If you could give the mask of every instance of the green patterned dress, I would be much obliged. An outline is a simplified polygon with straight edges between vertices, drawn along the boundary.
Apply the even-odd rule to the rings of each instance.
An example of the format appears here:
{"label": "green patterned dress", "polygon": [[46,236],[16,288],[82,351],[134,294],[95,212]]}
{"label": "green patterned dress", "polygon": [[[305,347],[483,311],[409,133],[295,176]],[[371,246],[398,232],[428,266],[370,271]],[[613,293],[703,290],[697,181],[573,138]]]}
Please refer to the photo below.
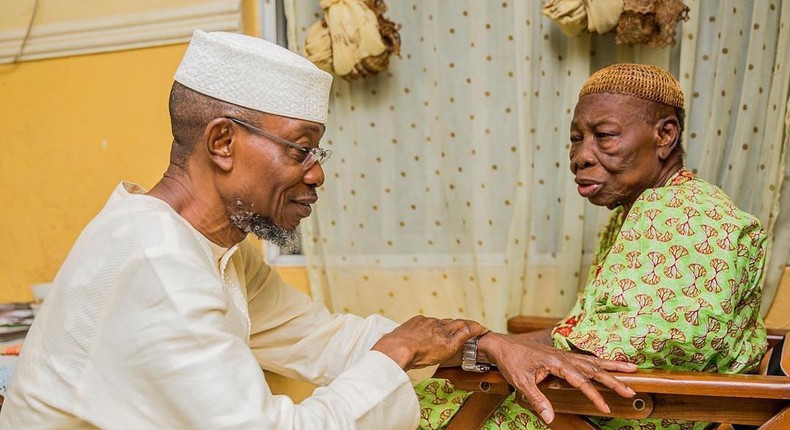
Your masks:
{"label": "green patterned dress", "polygon": [[[645,190],[627,214],[621,206],[614,210],[607,226],[602,230],[586,285],[572,310],[551,332],[555,347],[570,351],[571,345],[602,358],[636,363],[638,367],[708,372],[743,373],[756,369],[767,348],[765,330],[760,316],[761,282],[766,250],[766,235],[757,219],[738,209],[720,189],[696,177],[690,171],[680,170],[663,187]],[[469,394],[455,388],[445,380],[429,379],[416,387],[421,404],[421,429],[441,429]],[[511,397],[503,403],[485,425],[484,429],[546,429],[546,425],[535,415],[517,405]],[[603,429],[620,430],[703,429],[711,423],[665,420],[635,420],[592,418]]]}

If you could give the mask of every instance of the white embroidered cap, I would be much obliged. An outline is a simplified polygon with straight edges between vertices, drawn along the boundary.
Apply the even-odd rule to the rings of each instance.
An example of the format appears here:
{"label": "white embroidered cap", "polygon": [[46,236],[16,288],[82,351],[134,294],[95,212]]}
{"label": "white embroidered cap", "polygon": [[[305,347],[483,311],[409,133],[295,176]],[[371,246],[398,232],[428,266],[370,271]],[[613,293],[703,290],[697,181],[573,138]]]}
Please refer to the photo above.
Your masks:
{"label": "white embroidered cap", "polygon": [[235,33],[215,32],[208,33],[197,29],[174,76],[175,81],[193,90],[217,99],[262,112],[322,123],[326,122],[332,76],[301,56],[264,39]]}

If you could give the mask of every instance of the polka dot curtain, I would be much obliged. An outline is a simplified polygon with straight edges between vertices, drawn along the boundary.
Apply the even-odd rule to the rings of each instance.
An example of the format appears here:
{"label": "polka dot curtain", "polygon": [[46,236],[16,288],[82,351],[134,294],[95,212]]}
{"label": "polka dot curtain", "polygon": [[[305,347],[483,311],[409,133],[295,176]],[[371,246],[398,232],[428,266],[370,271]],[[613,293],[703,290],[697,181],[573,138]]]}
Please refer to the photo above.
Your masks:
{"label": "polka dot curtain", "polygon": [[[612,37],[567,37],[540,12],[541,1],[414,1],[389,1],[387,16],[402,25],[402,58],[393,58],[388,71],[370,79],[348,82],[337,78],[333,85],[329,120],[323,145],[336,151],[325,167],[327,177],[314,215],[302,223],[309,274],[314,297],[338,312],[379,313],[399,321],[419,313],[445,317],[464,317],[482,321],[494,329],[504,330],[506,318],[517,313],[560,317],[570,308],[589,264],[596,234],[609,211],[590,205],[577,194],[568,166],[568,129],[578,90],[592,71],[612,62],[629,61],[657,64],[675,71],[685,66],[691,78],[683,81],[685,89],[711,77],[696,75],[698,55],[686,55],[685,43],[696,45],[696,36],[670,50],[655,50],[644,47],[616,47]],[[305,29],[322,15],[317,2],[286,1],[291,49],[301,52]],[[703,128],[689,143],[717,153],[736,147],[727,139],[709,137]],[[781,142],[777,142],[773,153],[760,152],[760,158],[776,176]],[[698,96],[693,107],[707,113],[703,100],[718,106],[722,101]],[[700,169],[719,181],[720,164]],[[697,162],[708,157],[696,147],[688,154]],[[770,68],[778,59],[774,34],[772,60],[759,66]],[[743,38],[748,39],[753,30],[743,23]],[[702,20],[697,27],[687,26],[700,35]],[[754,106],[769,104],[752,98]],[[773,91],[766,83],[766,97]],[[709,59],[722,55],[711,51]]]}
{"label": "polka dot curtain", "polygon": [[[788,262],[789,240],[775,240],[787,231],[786,221],[776,226],[779,206],[778,202],[785,166],[784,160],[788,143],[787,103],[790,72],[788,61],[790,57],[790,3],[777,0],[757,1],[706,1],[688,2],[690,20],[682,24],[681,33],[679,78],[686,94],[687,125],[684,140],[687,151],[687,164],[702,177],[722,187],[740,207],[756,215],[772,233],[773,241],[765,276],[763,312],[767,311],[773,299],[782,270]],[[785,198],[783,215],[790,211],[789,201]]]}

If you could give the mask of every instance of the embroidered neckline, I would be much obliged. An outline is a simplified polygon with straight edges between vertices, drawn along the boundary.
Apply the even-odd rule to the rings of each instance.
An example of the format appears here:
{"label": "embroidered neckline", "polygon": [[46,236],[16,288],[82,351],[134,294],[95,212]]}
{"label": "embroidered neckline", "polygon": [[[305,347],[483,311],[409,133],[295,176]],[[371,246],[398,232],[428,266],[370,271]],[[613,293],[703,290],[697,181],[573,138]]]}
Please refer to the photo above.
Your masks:
{"label": "embroidered neckline", "polygon": [[675,186],[680,185],[694,179],[696,176],[694,173],[684,168],[682,168],[672,176],[670,178],[665,186]]}

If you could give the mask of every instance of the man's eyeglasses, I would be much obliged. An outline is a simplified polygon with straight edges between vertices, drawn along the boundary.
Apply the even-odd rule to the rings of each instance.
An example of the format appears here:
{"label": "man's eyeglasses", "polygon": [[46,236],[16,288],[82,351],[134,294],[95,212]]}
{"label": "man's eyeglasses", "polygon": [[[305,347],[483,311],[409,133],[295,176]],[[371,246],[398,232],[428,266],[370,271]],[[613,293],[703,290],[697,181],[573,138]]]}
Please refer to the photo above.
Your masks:
{"label": "man's eyeglasses", "polygon": [[304,154],[304,158],[302,161],[303,168],[306,170],[311,168],[315,163],[322,164],[331,157],[333,152],[330,150],[317,147],[309,148],[289,141],[268,132],[244,121],[233,117],[225,117],[228,119],[242,126],[258,133],[268,139],[295,149]]}

